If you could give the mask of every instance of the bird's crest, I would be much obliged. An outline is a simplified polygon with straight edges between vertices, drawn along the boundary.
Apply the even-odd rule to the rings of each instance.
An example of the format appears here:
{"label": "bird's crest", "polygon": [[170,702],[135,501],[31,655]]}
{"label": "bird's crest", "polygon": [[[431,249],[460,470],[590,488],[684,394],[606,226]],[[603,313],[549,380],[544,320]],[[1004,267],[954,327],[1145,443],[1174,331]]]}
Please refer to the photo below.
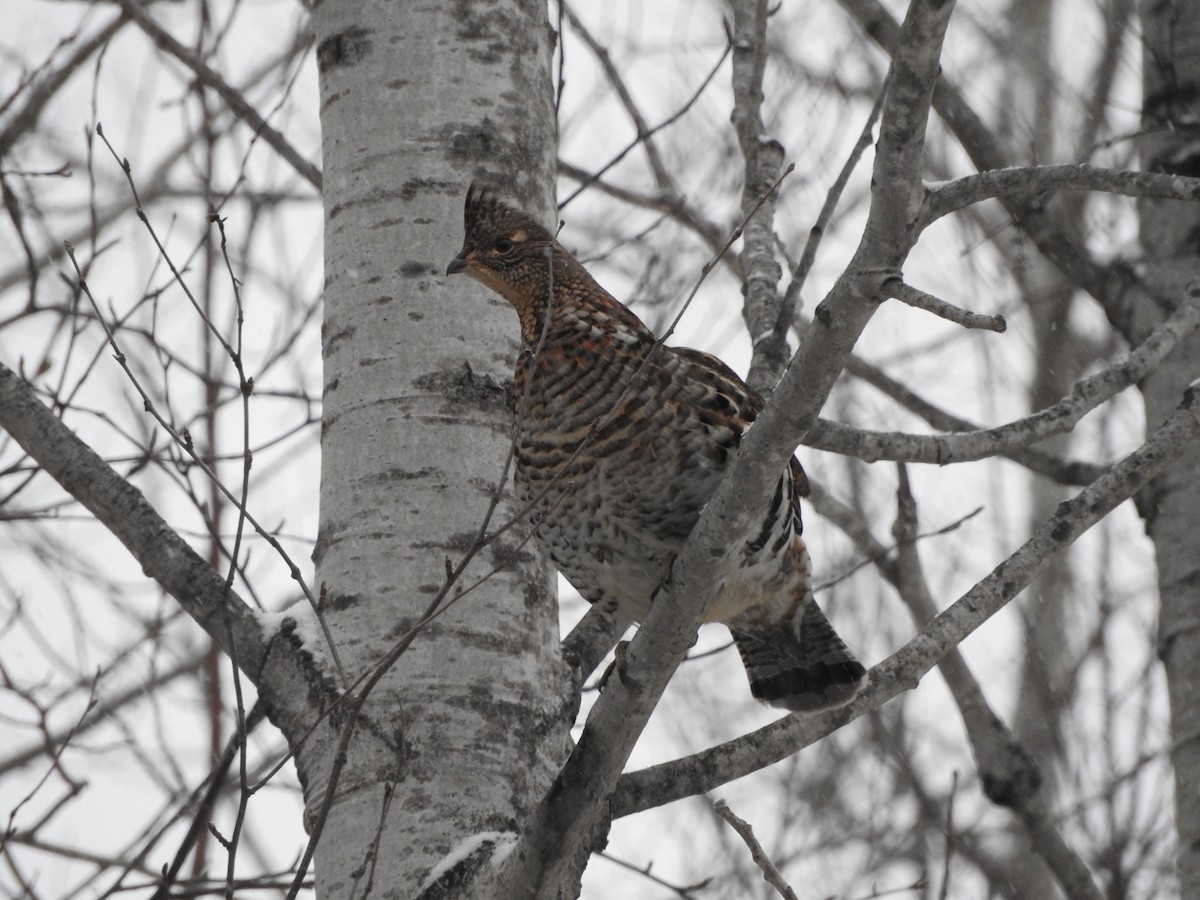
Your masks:
{"label": "bird's crest", "polygon": [[499,236],[505,236],[518,241],[533,240],[551,242],[553,238],[549,231],[535,221],[531,216],[501,200],[490,190],[472,182],[467,194],[464,209],[465,245],[469,247],[485,246]]}

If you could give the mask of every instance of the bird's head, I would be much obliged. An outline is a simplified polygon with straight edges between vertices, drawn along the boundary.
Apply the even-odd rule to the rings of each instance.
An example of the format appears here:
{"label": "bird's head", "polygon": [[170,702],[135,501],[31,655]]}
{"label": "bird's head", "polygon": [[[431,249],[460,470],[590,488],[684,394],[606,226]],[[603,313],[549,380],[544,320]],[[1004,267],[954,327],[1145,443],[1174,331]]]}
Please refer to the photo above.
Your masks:
{"label": "bird's head", "polygon": [[462,249],[447,267],[446,275],[463,273],[503,296],[521,312],[538,304],[540,291],[545,287],[548,268],[547,248],[553,248],[554,236],[527,214],[501,201],[489,192],[472,184],[467,193],[464,212],[465,236]]}

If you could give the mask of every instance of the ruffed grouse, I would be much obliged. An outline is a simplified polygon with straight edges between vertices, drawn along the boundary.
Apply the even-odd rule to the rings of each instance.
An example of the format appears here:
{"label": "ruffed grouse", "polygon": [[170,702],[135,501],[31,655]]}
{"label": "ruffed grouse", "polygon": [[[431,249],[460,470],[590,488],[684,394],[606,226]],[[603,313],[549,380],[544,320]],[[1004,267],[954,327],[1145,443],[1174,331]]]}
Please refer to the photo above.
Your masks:
{"label": "ruffed grouse", "polygon": [[[546,229],[525,214],[472,185],[465,202],[465,244],[446,274],[465,273],[505,298],[519,314],[523,348],[515,370],[516,448],[515,483],[518,500],[530,506],[538,543],[587,601],[606,604],[620,619],[641,621],[763,401],[733,371],[713,356],[689,348],[661,347],[651,356],[656,338],[632,312],[606,292]],[[746,535],[738,569],[727,579],[704,620],[725,622],[738,645],[755,698],[795,711],[813,711],[847,704],[867,681],[865,668],[852,656],[812,599],[809,557],[801,533],[799,496],[807,482],[795,458],[782,474],[757,531]]]}

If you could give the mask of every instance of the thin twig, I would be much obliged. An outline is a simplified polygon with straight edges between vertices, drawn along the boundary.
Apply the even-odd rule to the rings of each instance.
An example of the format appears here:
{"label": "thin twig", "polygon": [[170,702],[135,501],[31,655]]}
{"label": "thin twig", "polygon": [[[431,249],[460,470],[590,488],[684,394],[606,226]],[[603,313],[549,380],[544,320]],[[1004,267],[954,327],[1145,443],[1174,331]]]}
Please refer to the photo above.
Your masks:
{"label": "thin twig", "polygon": [[99,136],[122,171],[134,201],[134,212],[146,228],[159,252],[159,258],[163,260],[171,272],[174,281],[180,288],[212,336],[216,338],[225,352],[236,365],[240,365],[240,356],[220,332],[195,296],[170,256],[144,210],[132,172],[132,167],[128,159],[119,155],[104,133],[102,123],[96,122],[95,133]]}
{"label": "thin twig", "polygon": [[727,44],[723,52],[696,90],[684,104],[670,116],[655,126],[644,129],[640,128],[636,137],[612,158],[584,180],[577,189],[568,195],[558,206],[561,211],[594,182],[600,178],[641,143],[651,138],[658,132],[671,125],[690,110],[712,81],[731,51],[731,45]]}
{"label": "thin twig", "polygon": [[[604,72],[605,76],[634,125],[636,136],[629,149],[640,144],[644,146],[646,156],[657,182],[662,189],[673,196],[678,196],[679,192],[674,179],[663,160],[653,139],[654,132],[664,127],[665,123],[653,129],[647,126],[645,118],[633,98],[619,70],[605,47],[594,38],[564,0],[559,0],[559,13],[564,13],[572,28],[577,32],[596,58]],[[712,76],[710,74],[694,97],[704,90]],[[713,70],[713,74],[726,57],[724,53]],[[572,195],[561,206],[566,205],[576,195]],[[682,111],[677,111],[674,118],[682,115]],[[683,110],[690,107],[690,102]]]}
{"label": "thin twig", "polygon": [[669,327],[659,340],[659,344],[663,343],[674,331],[707,277],[729,248],[742,234],[745,227],[771,195],[777,190],[785,178],[795,170],[795,163],[789,163],[782,173],[759,197],[756,203],[744,214],[741,222],[730,234],[723,246],[702,266],[701,274]]}
{"label": "thin twig", "polygon": [[[126,358],[116,341],[115,336],[92,293],[75,256],[73,246],[68,242],[63,245],[75,271],[78,287],[89,300],[98,319],[104,328],[110,345],[113,349],[115,358],[143,400],[144,408],[188,455],[229,501],[239,508],[258,534],[271,545],[287,565],[291,576],[301,588],[313,609],[317,610],[317,602],[296,564],[291,559],[278,540],[251,515],[204,461],[191,442],[176,430],[158,411],[153,402],[130,368]],[[347,683],[347,676],[339,658],[331,635],[326,627],[323,632],[332,660],[343,683]]]}
{"label": "thin twig", "polygon": [[875,102],[855,144],[826,195],[824,203],[815,223],[810,230],[801,256],[791,274],[791,279],[786,290],[776,326],[777,334],[785,336],[795,320],[799,309],[800,293],[815,260],[815,256],[850,177],[867,148],[872,144],[874,126],[880,114],[887,91],[888,81],[886,78],[877,95]]}
{"label": "thin twig", "polygon": [[751,825],[734,814],[723,799],[713,803],[713,810],[732,827],[742,839],[750,850],[752,859],[761,870],[764,880],[774,888],[779,895],[787,900],[799,900],[794,890],[786,882],[755,836]]}
{"label": "thin twig", "polygon": [[1180,406],[1135,450],[1090,485],[1063,503],[1028,540],[892,656],[872,668],[870,685],[849,705],[840,710],[808,717],[789,716],[750,734],[694,755],[622,776],[606,808],[616,818],[709,790],[788,756],[916,685],[922,676],[1029,584],[1045,565],[1058,557],[1082,534],[1146,484],[1192,444],[1200,433],[1200,386],[1186,390]]}
{"label": "thin twig", "polygon": [[[0,112],[7,113],[5,127],[0,133],[0,160],[11,161],[10,150],[27,132],[37,126],[48,103],[92,55],[106,47],[119,30],[128,23],[129,17],[121,13],[101,27],[96,33],[74,45],[69,56],[56,68],[51,68],[48,58],[39,65],[30,68],[31,77],[17,86],[16,90],[6,99]],[[24,93],[24,101],[20,107],[10,112],[10,104]],[[5,172],[17,173],[10,169]]]}
{"label": "thin twig", "polygon": [[[661,197],[619,186],[560,158],[558,162],[558,172],[581,183],[591,186],[603,193],[629,205],[663,214],[697,236],[710,251],[715,251],[723,245],[725,232],[701,217],[698,211],[688,206],[682,199]],[[734,253],[726,252],[720,259],[735,277],[741,278],[741,262]]]}
{"label": "thin twig", "polygon": [[[379,820],[377,824],[374,837],[368,850],[364,866],[367,879],[362,896],[362,900],[366,900],[370,895],[373,889],[377,864],[379,857],[383,834],[395,789],[395,782],[388,781],[383,784],[383,792]],[[355,887],[363,872],[355,873]]]}
{"label": "thin twig", "polygon": [[948,302],[911,286],[897,278],[893,278],[883,285],[891,297],[914,308],[923,310],[967,329],[989,330],[998,333],[1005,333],[1007,326],[1004,316],[999,315],[988,316],[964,310]]}
{"label": "thin twig", "polygon": [[220,793],[226,786],[225,780],[228,772],[250,733],[265,719],[266,705],[261,701],[257,701],[246,716],[242,718],[236,731],[229,739],[223,752],[202,784],[177,809],[175,814],[164,824],[162,829],[147,842],[147,850],[191,808],[196,808],[192,820],[169,865],[163,864],[160,881],[152,900],[163,900],[172,895],[170,888],[177,883],[177,876],[205,825]]}
{"label": "thin twig", "polygon": [[204,652],[187,657],[170,669],[153,675],[145,681],[141,681],[98,703],[90,703],[86,715],[77,723],[64,731],[46,734],[42,742],[37,745],[16,752],[0,761],[0,776],[21,767],[47,752],[55,752],[81,734],[104,722],[129,704],[153,695],[159,688],[185,675],[193,674],[202,661]]}
{"label": "thin twig", "polygon": [[[21,808],[32,799],[43,786],[52,773],[58,770],[61,774],[60,760],[71,738],[82,726],[88,714],[96,704],[96,688],[99,675],[98,671],[90,682],[88,700],[83,711],[65,740],[56,748],[51,758],[49,767],[39,780],[34,784],[21,800],[16,803],[10,810],[5,835],[15,830],[13,824]],[[35,833],[37,828],[29,828],[29,833]],[[70,783],[71,779],[65,779]]]}
{"label": "thin twig", "polygon": [[156,22],[138,0],[115,0],[129,17],[135,22],[158,47],[174,57],[191,71],[202,83],[211,88],[220,96],[230,110],[247,124],[255,136],[259,135],[287,161],[299,175],[320,192],[322,186],[322,175],[317,166],[302,156],[281,133],[271,126],[244,97],[241,93],[226,82],[223,77],[200,59],[194,52],[174,38]]}
{"label": "thin twig", "polygon": [[[865,567],[878,564],[890,556],[899,548],[901,544],[897,543],[890,546],[881,547],[878,553],[860,561],[849,569],[826,581],[817,584],[813,589],[814,594],[826,591],[849,578]],[[983,512],[984,506],[979,506],[946,525],[932,531],[915,534],[908,539],[914,543],[949,533],[959,528],[968,521]]]}
{"label": "thin twig", "polygon": [[939,900],[947,900],[949,893],[951,866],[954,850],[953,814],[954,801],[958,785],[959,772],[955,770],[952,774],[952,780],[947,802],[944,832],[944,845],[942,883],[939,893]]}
{"label": "thin twig", "polygon": [[714,880],[710,877],[689,885],[677,885],[652,873],[652,863],[648,863],[644,866],[639,866],[618,857],[609,852],[602,851],[595,854],[599,858],[642,876],[671,892],[684,900],[696,900],[696,892],[704,889]]}

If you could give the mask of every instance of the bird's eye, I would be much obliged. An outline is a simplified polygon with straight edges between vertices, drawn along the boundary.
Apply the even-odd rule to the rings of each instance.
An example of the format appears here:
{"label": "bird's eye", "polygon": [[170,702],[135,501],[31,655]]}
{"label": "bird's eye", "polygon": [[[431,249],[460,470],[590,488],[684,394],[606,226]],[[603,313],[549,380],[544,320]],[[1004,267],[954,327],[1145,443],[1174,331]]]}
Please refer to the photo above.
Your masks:
{"label": "bird's eye", "polygon": [[507,238],[501,238],[494,243],[494,250],[499,254],[506,254],[511,252],[514,247],[513,241]]}

